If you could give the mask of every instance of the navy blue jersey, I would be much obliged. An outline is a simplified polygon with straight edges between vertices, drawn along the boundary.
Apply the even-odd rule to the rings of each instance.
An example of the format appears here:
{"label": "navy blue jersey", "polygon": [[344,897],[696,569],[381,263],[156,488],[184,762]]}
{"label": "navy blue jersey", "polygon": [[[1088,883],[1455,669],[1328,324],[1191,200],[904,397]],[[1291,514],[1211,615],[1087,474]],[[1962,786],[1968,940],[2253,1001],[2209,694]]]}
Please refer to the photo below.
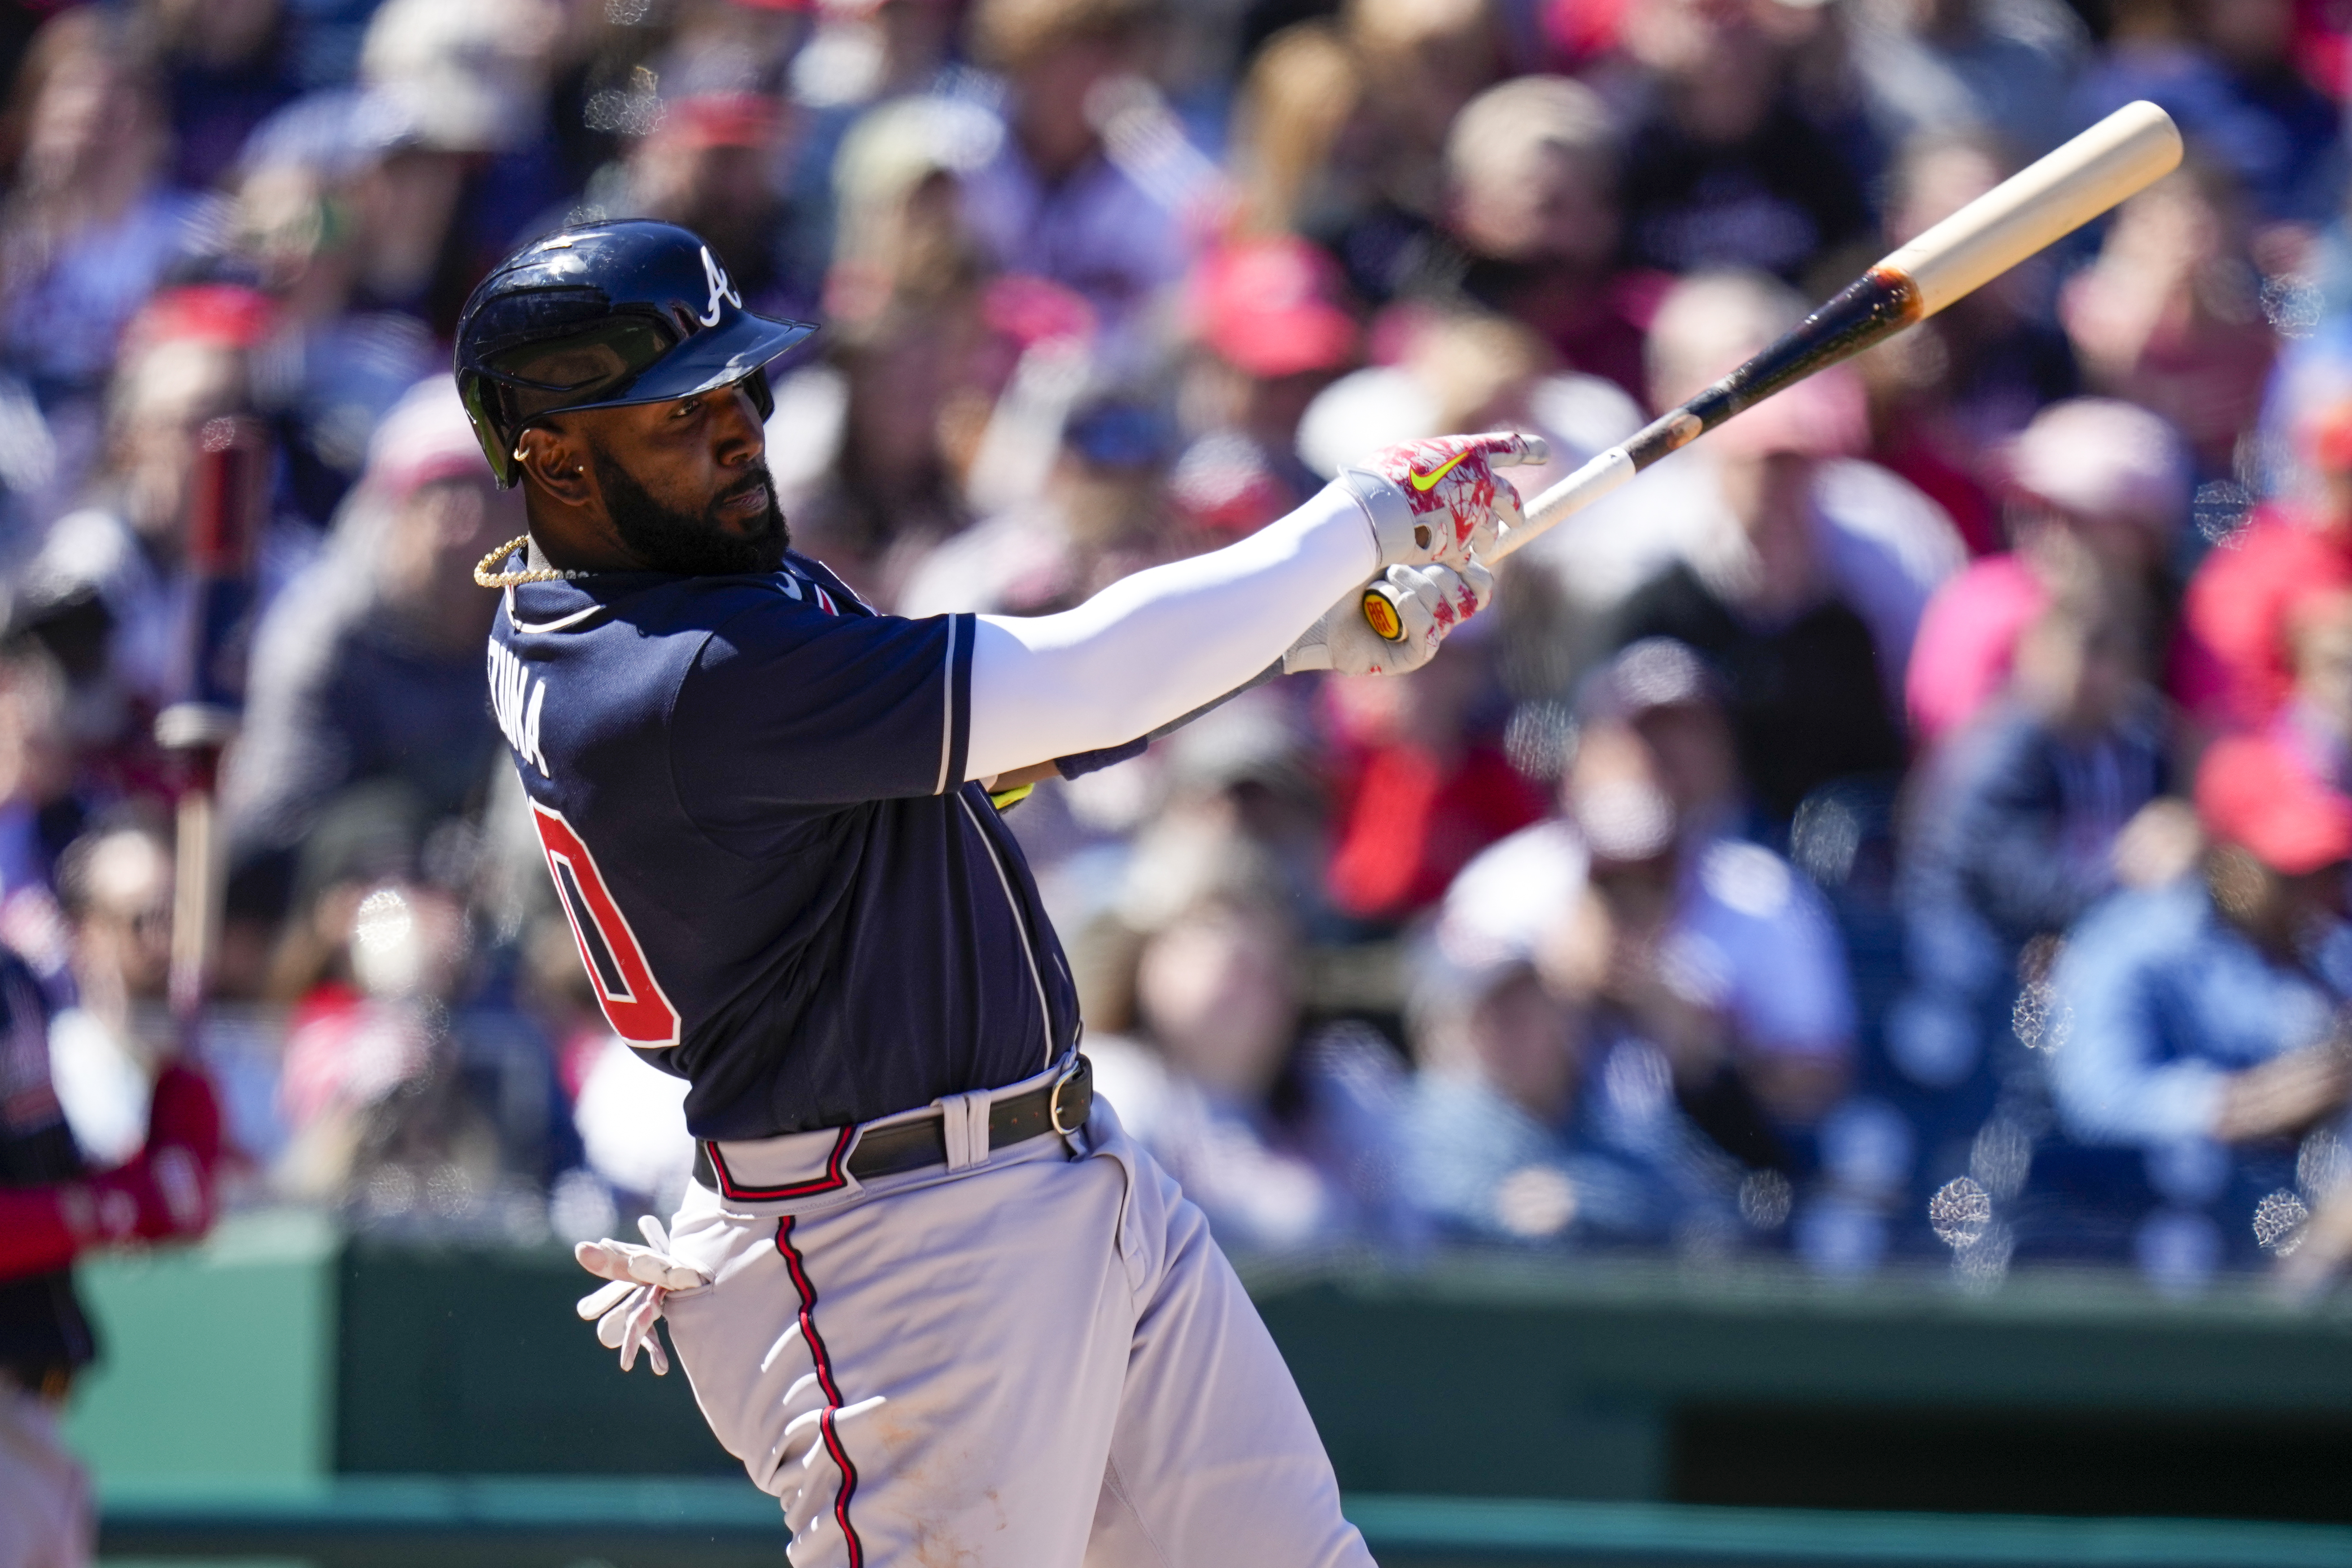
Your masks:
{"label": "navy blue jersey", "polygon": [[972,616],[908,620],[873,615],[824,568],[794,555],[769,577],[617,574],[509,589],[494,625],[489,657],[492,705],[516,760],[556,885],[612,1026],[656,1064],[690,1080],[687,1121],[699,1138],[754,1138],[862,1121],[1037,1073],[1076,1038],[1076,995],[1022,854],[981,786],[964,783]]}

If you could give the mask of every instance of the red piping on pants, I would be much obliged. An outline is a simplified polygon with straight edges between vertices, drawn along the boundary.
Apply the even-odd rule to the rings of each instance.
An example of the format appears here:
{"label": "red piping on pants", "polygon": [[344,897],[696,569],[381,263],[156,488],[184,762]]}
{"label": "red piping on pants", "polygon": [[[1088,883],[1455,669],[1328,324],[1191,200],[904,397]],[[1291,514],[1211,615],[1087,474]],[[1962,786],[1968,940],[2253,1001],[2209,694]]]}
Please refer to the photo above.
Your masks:
{"label": "red piping on pants", "polygon": [[836,1412],[844,1402],[835,1381],[828,1353],[813,1319],[817,1298],[803,1258],[789,1238],[794,1218],[787,1215],[780,1219],[776,1235],[776,1247],[784,1260],[801,1301],[798,1321],[827,1405],[820,1416],[820,1433],[826,1448],[842,1473],[843,1479],[833,1510],[845,1540],[849,1568],[863,1568],[863,1544],[850,1521],[849,1510],[858,1477],[836,1430]]}

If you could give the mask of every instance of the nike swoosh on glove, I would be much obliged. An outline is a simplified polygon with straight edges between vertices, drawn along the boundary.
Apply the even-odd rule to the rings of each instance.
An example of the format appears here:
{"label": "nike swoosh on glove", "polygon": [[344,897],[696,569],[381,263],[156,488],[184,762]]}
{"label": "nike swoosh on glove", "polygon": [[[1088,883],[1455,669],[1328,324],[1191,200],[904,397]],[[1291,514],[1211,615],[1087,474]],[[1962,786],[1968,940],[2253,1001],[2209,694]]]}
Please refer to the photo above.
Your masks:
{"label": "nike swoosh on glove", "polygon": [[656,1328],[669,1293],[708,1285],[710,1279],[702,1271],[670,1256],[668,1239],[658,1219],[646,1215],[637,1224],[648,1245],[643,1246],[609,1239],[577,1244],[574,1256],[583,1268],[610,1282],[579,1300],[575,1309],[581,1319],[597,1321],[597,1340],[607,1348],[618,1350],[621,1370],[631,1371],[640,1349],[644,1351],[656,1375],[667,1375],[669,1359]]}
{"label": "nike swoosh on glove", "polygon": [[1383,567],[1439,562],[1457,567],[1493,545],[1499,528],[1517,527],[1523,520],[1520,499],[1513,486],[1494,470],[1516,465],[1540,465],[1549,459],[1548,446],[1541,437],[1516,432],[1496,432],[1473,436],[1452,436],[1400,443],[1343,469],[1333,482],[1354,496],[1368,513]]}
{"label": "nike swoosh on glove", "polygon": [[1390,567],[1381,579],[1398,591],[1394,596],[1404,634],[1400,641],[1388,641],[1373,630],[1364,616],[1362,587],[1352,591],[1298,638],[1284,655],[1284,673],[1323,670],[1349,674],[1404,674],[1428,662],[1447,634],[1487,605],[1494,589],[1490,573],[1473,558],[1455,568],[1439,564]]}

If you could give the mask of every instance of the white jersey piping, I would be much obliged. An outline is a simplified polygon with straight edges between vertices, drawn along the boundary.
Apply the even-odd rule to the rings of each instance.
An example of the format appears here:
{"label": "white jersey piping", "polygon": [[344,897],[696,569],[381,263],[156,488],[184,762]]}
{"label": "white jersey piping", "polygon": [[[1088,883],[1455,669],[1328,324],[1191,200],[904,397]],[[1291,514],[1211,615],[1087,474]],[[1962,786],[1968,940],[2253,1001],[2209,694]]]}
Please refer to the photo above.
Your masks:
{"label": "white jersey piping", "polygon": [[959,616],[948,616],[947,645],[944,664],[944,681],[942,738],[939,776],[934,794],[943,794],[949,789],[952,746],[954,687],[953,671]]}

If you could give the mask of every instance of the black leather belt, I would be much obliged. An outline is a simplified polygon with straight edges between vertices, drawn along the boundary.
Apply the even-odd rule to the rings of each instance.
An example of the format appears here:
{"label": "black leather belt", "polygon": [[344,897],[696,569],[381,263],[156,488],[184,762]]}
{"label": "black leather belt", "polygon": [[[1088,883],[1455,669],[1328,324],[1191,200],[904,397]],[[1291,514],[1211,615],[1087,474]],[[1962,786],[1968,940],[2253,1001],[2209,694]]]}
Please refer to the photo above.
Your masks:
{"label": "black leather belt", "polygon": [[[989,1113],[989,1147],[992,1152],[1049,1133],[1067,1135],[1084,1126],[1091,1110],[1091,1064],[1080,1055],[1070,1071],[1052,1083],[1021,1095],[994,1101]],[[862,1182],[947,1163],[943,1117],[936,1114],[865,1131],[847,1160],[847,1173]],[[694,1176],[698,1183],[714,1191],[721,1190],[706,1142],[698,1141]]]}

